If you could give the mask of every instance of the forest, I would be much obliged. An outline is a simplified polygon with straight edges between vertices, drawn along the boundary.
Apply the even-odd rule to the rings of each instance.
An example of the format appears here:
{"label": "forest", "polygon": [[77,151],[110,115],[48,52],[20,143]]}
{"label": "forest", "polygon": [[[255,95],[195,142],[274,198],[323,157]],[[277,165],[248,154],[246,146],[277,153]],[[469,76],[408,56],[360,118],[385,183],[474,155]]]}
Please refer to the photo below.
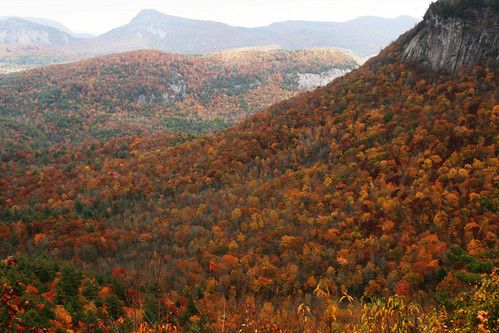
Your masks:
{"label": "forest", "polygon": [[0,45],[0,75],[41,66],[51,65],[56,63],[60,63],[74,61],[81,59],[84,55],[73,52],[50,49],[42,46],[30,45]]}
{"label": "forest", "polygon": [[[129,96],[157,96],[167,83],[154,81],[154,71],[176,68],[183,73],[185,62],[194,61],[144,51],[101,58],[65,67],[49,67],[0,78],[3,86],[20,92],[18,96],[0,89],[7,116],[29,110],[45,121],[33,127],[33,137],[13,126],[5,133],[0,168],[0,328],[8,332],[429,332],[499,332],[499,117],[498,60],[488,60],[454,74],[431,71],[401,58],[403,37],[361,67],[323,87],[283,100],[222,131],[202,135],[186,132],[130,132],[100,136],[89,130],[105,120],[93,121],[95,114],[112,117],[129,113],[158,115],[161,105],[132,103]],[[211,91],[222,92],[228,86],[249,84],[265,78],[266,68],[247,74],[248,81],[224,76]],[[112,90],[123,94],[109,94],[106,77],[119,78],[130,71],[149,84],[140,92],[127,76]],[[209,117],[223,115],[238,121],[237,107],[213,108]],[[84,70],[107,74],[83,85],[77,78]],[[44,136],[59,139],[51,148],[40,148],[35,142]],[[204,105],[223,105],[238,93],[224,100],[216,94]],[[16,135],[25,139],[24,149],[7,147]],[[78,113],[81,101],[92,104],[95,112]],[[80,132],[71,119],[79,113],[81,127],[89,126]],[[266,96],[285,90],[284,86],[274,85]],[[47,126],[67,118],[67,126]],[[53,121],[48,110],[61,110]],[[193,91],[209,81],[189,85]],[[222,54],[217,58],[232,59],[233,54]],[[47,91],[46,97],[32,91]],[[172,105],[188,104],[187,99]]]}
{"label": "forest", "polygon": [[335,68],[349,70],[358,66],[353,59],[342,52],[318,49],[298,51],[238,51],[207,55],[185,55],[171,54],[159,51],[138,51],[111,55],[60,65],[41,67],[27,71],[0,76],[0,118],[3,122],[0,145],[11,150],[21,150],[27,146],[36,149],[61,144],[65,146],[97,139],[102,142],[115,138],[137,135],[188,133],[197,135],[224,129],[268,106],[279,100],[290,98],[299,92],[298,73],[310,73],[319,74]]}

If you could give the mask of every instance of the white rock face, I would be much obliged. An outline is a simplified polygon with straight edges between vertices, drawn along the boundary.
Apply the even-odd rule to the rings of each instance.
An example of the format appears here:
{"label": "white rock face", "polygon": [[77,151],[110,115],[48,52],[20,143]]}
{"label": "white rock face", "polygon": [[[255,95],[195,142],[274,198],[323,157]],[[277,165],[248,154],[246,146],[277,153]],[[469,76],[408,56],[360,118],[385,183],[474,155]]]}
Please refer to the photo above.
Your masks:
{"label": "white rock face", "polygon": [[162,39],[167,37],[167,32],[158,27],[159,28],[151,26],[148,29],[152,34]]}
{"label": "white rock face", "polygon": [[306,90],[315,88],[326,85],[331,82],[335,79],[344,75],[351,70],[345,70],[334,68],[327,72],[320,74],[316,74],[306,73],[304,74],[298,73],[298,88],[301,90]]}
{"label": "white rock face", "polygon": [[176,76],[167,79],[167,90],[163,92],[162,97],[162,101],[164,104],[168,104],[172,102],[179,101],[183,100],[185,98],[187,91],[187,87],[186,83],[184,79],[181,75],[177,73]]}
{"label": "white rock face", "polygon": [[165,91],[162,95],[162,99],[164,104],[168,104],[177,100],[182,100],[185,98],[186,94],[187,86],[184,84],[171,84],[169,87],[169,91]]}
{"label": "white rock face", "polygon": [[156,100],[156,98],[154,94],[153,93],[149,95],[146,95],[142,94],[138,97],[137,102],[137,104],[141,105],[150,104],[154,104]]}
{"label": "white rock face", "polygon": [[180,74],[176,73],[169,77],[165,78],[166,84],[166,91],[160,92],[160,96],[156,97],[155,93],[142,94],[137,97],[136,103],[140,105],[160,103],[167,105],[174,102],[181,101],[184,99],[187,93],[187,85],[184,79]]}

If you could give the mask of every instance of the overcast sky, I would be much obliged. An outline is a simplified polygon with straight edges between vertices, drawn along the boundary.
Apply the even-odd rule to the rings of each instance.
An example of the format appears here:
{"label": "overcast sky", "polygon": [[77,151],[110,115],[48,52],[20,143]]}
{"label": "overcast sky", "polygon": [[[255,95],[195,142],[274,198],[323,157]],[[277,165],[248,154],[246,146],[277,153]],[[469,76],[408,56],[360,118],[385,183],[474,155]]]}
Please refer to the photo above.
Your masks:
{"label": "overcast sky", "polygon": [[274,22],[289,20],[332,21],[345,21],[361,16],[370,15],[391,18],[403,15],[408,15],[418,18],[422,17],[432,0],[0,0],[0,16],[38,17],[52,19],[58,21],[77,33],[90,33],[98,35],[120,26],[127,24],[142,9],[155,9],[165,14],[195,19],[209,20],[226,23],[235,26],[251,27],[264,26]]}

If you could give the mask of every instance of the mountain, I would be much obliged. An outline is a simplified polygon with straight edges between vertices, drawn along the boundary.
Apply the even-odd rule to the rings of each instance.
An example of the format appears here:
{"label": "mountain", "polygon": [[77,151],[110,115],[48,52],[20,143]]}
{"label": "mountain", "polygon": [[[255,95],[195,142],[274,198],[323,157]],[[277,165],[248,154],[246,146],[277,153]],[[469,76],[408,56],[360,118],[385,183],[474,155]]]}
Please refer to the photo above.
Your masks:
{"label": "mountain", "polygon": [[182,132],[200,134],[226,128],[279,100],[291,97],[300,92],[329,82],[356,67],[356,62],[341,51],[318,50],[262,52],[258,51],[232,52],[200,56],[171,54],[158,51],[137,51],[100,57],[73,63],[45,67],[0,77],[0,115],[4,123],[2,131],[2,143],[9,142],[19,127],[32,134],[14,140],[17,147],[29,144],[50,146],[56,143],[75,143],[92,139],[107,140],[127,135]]}
{"label": "mountain", "polygon": [[0,44],[7,45],[38,45],[56,47],[61,47],[78,39],[69,34],[48,26],[39,24],[16,18],[7,18],[9,19],[0,20]]}
{"label": "mountain", "polygon": [[[75,33],[71,31],[71,30],[61,23],[57,21],[48,19],[33,17],[21,17],[17,18],[20,19],[38,24],[51,27],[61,31],[74,37],[81,38],[94,38],[95,36],[90,34],[82,33]],[[5,17],[0,17],[0,21],[12,18],[16,18],[17,17],[7,16],[3,16]]]}
{"label": "mountain", "polygon": [[0,74],[9,73],[36,67],[79,60],[88,57],[85,51],[70,51],[65,49],[69,43],[79,41],[78,37],[61,24],[55,21],[43,19],[33,18],[0,17]]}
{"label": "mountain", "polygon": [[[389,327],[401,332],[497,332],[499,288],[499,158],[498,60],[477,53],[459,68],[456,57],[450,71],[429,69],[427,62],[405,57],[405,50],[428,24],[428,18],[361,67],[327,85],[276,104],[227,130],[180,143],[174,136],[132,137],[106,141],[91,140],[79,146],[32,150],[9,149],[0,157],[1,252],[5,258],[0,264],[5,316],[8,328],[27,327],[88,331],[94,328],[135,332],[174,331],[289,332],[384,332]],[[499,15],[494,1],[452,0],[436,21],[444,22],[446,13],[470,13],[476,8]],[[463,40],[488,27],[479,22],[465,30]],[[458,48],[460,39],[448,38]],[[467,16],[459,17],[460,24],[466,24]],[[438,38],[438,26],[431,34]],[[19,137],[27,134],[18,129]]]}
{"label": "mountain", "polygon": [[247,46],[266,45],[265,40],[262,44],[252,40],[252,35],[237,28],[221,23],[187,19],[163,14],[153,10],[143,10],[127,25],[112,30],[87,43],[85,46],[97,52],[119,52],[140,49],[160,49],[168,52],[183,53],[208,53]]}
{"label": "mountain", "polygon": [[260,33],[273,35],[273,42],[290,49],[294,49],[318,47],[329,47],[347,49],[362,57],[367,57],[377,54],[380,50],[391,42],[398,38],[401,33],[406,31],[414,26],[419,20],[409,16],[401,16],[393,19],[389,19],[377,17],[366,16],[345,22],[318,22],[296,21],[288,21],[280,23],[275,23],[265,28],[257,29]]}
{"label": "mountain", "polygon": [[79,38],[60,23],[48,20],[32,18],[0,18],[0,44],[14,44],[41,45],[58,50],[80,54],[80,59],[98,55],[143,49],[156,49],[168,52],[196,54],[202,54],[244,48],[285,48],[293,50],[316,48],[328,48],[349,50],[359,57],[364,58],[374,55],[405,31],[415,25],[419,21],[409,16],[403,16],[393,19],[374,17],[363,17],[342,23],[324,22],[290,21],[272,24],[266,27],[254,28],[243,28],[215,22],[187,19],[163,14],[154,10],[143,10],[129,23],[94,38]]}
{"label": "mountain", "polygon": [[208,21],[191,20],[163,14],[153,10],[142,10],[129,24],[115,29],[87,43],[85,47],[92,49],[96,52],[116,52],[125,51],[141,48],[153,48],[170,52],[191,53],[206,53],[252,46],[278,45],[292,50],[314,48],[339,48],[348,49],[362,57],[370,56],[377,53],[383,47],[398,37],[401,33],[414,26],[418,20],[408,16],[402,16],[395,19],[387,19],[375,17],[364,17],[343,23],[321,22],[291,21],[273,24],[269,26],[260,28],[247,28],[233,27],[225,24]]}

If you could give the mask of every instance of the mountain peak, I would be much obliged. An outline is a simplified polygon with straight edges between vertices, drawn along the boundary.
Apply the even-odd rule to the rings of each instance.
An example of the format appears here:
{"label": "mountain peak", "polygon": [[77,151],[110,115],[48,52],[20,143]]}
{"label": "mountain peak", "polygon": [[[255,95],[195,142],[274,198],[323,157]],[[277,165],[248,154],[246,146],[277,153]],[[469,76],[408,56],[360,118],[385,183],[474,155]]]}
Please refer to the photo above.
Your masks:
{"label": "mountain peak", "polygon": [[499,59],[499,12],[497,1],[481,0],[441,0],[432,4],[423,19],[410,34],[404,49],[404,58],[414,61],[434,70],[445,70],[449,72],[455,72],[466,66],[472,66],[482,61],[490,59]]}
{"label": "mountain peak", "polygon": [[165,16],[162,13],[154,9],[144,9],[140,11],[132,21],[146,17],[151,16],[160,16],[158,15]]}

